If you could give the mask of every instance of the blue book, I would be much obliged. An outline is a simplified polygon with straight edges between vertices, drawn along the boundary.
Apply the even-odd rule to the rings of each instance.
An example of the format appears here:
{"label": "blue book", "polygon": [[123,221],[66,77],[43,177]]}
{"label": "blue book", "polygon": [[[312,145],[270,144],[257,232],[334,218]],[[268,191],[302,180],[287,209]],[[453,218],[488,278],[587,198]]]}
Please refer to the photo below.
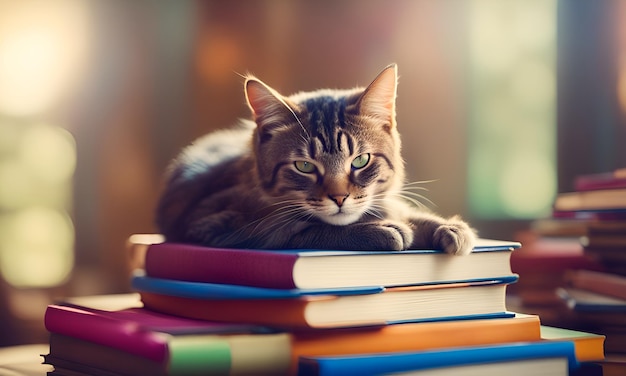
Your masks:
{"label": "blue book", "polygon": [[494,317],[513,317],[512,313],[506,311],[505,298],[506,286],[518,279],[517,274],[496,279],[434,285],[429,284],[388,288],[382,287],[372,287],[337,289],[298,289],[284,290],[170,280],[139,276],[133,277],[133,288],[141,294],[144,306],[168,314],[214,321],[247,323],[290,328],[294,327],[327,328],[386,325],[396,323]]}
{"label": "blue book", "polygon": [[468,347],[416,352],[349,356],[334,356],[300,357],[298,374],[304,376],[312,375],[321,376],[328,376],[353,374],[358,375],[417,374],[421,371],[429,370],[429,375],[481,375],[494,374],[512,376],[516,375],[527,376],[538,374],[546,374],[565,375],[578,369],[579,365],[575,356],[574,343],[565,342],[531,342],[475,347]]}

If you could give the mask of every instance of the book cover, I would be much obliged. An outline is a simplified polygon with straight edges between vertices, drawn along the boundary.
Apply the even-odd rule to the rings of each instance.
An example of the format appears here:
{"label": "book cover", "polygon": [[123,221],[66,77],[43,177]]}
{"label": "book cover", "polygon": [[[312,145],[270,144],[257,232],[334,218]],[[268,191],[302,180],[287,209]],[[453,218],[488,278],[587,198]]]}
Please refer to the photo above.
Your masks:
{"label": "book cover", "polygon": [[[245,334],[253,332],[270,332],[265,328],[261,328],[254,326],[235,323],[231,324],[209,322],[165,315],[142,308],[133,308],[109,311],[75,306],[48,305],[44,318],[44,325],[49,332],[56,333],[85,340],[119,349],[135,355],[159,362],[164,362],[172,357],[171,351],[174,342],[181,343],[186,335],[206,335],[207,341],[220,335],[226,335]],[[134,298],[138,300],[138,295],[133,294]]]}
{"label": "book cover", "polygon": [[568,270],[577,269],[602,270],[603,266],[596,260],[585,254],[584,250],[579,238],[561,237],[557,238],[549,237],[537,237],[524,241],[524,247],[513,253],[511,259],[511,268],[513,272],[519,274],[523,280],[526,275],[533,274],[561,274]]}
{"label": "book cover", "polygon": [[626,313],[626,300],[613,297],[603,294],[595,293],[590,291],[574,288],[559,288],[557,291],[558,295],[564,300],[569,308],[577,312],[602,313]]}
{"label": "book cover", "polygon": [[[395,374],[412,371],[425,370],[449,369],[448,375],[462,374],[462,367],[515,362],[515,366],[507,370],[517,370],[517,375],[528,375],[531,368],[526,368],[523,362],[532,359],[557,359],[556,363],[548,362],[539,362],[544,370],[548,367],[563,374],[567,374],[569,370],[576,370],[579,366],[575,356],[574,344],[570,342],[528,342],[524,343],[514,343],[495,346],[466,347],[462,348],[415,352],[398,353],[381,355],[357,356],[302,357],[299,366],[299,375],[344,375],[348,374],[371,375]],[[496,374],[494,368],[487,368],[491,374]]]}
{"label": "book cover", "polygon": [[78,363],[89,367],[87,371],[91,375],[96,370],[125,375],[202,375],[206,374],[245,375],[283,374],[289,369],[291,360],[290,353],[291,346],[290,335],[286,333],[269,335],[263,334],[243,334],[211,337],[203,335],[195,335],[176,337],[169,341],[169,358],[161,362],[142,357],[117,348],[51,332],[50,341],[50,352],[46,357],[49,364],[75,369]]}
{"label": "book cover", "polygon": [[608,172],[581,175],[577,176],[574,181],[574,187],[576,191],[582,191],[597,190],[621,188],[626,188],[626,169],[619,169],[614,171]]}
{"label": "book cover", "polygon": [[541,338],[545,341],[569,341],[574,343],[576,359],[580,362],[600,361],[604,359],[604,348],[605,336],[598,334],[556,327],[541,325]]}
{"label": "book cover", "polygon": [[457,259],[438,250],[421,250],[374,252],[303,250],[261,250],[223,249],[176,243],[151,244],[145,254],[144,268],[147,275],[152,277],[187,281],[252,286],[279,289],[411,285],[421,283],[451,282],[482,278],[493,278],[511,274],[509,262],[512,249],[521,247],[519,243],[482,239],[472,254]]}
{"label": "book cover", "polygon": [[[495,280],[477,281],[451,284],[410,286],[393,288],[383,288],[377,292],[342,295],[308,294],[308,290],[275,290],[283,294],[294,294],[289,297],[259,299],[257,294],[258,288],[218,285],[218,290],[214,290],[215,284],[167,280],[137,276],[133,278],[133,287],[139,292],[145,307],[164,313],[199,319],[228,322],[240,322],[284,328],[323,328],[386,325],[392,323],[485,317],[500,317],[510,315],[506,310],[505,301],[506,286],[517,280],[516,274]],[[237,296],[228,295],[229,287],[237,290]],[[240,292],[245,289],[251,292],[247,297]]]}
{"label": "book cover", "polygon": [[600,210],[586,210],[582,211],[578,210],[564,211],[554,210],[552,214],[553,218],[557,219],[566,220],[564,219],[573,220],[600,221],[626,221],[626,209],[602,209]]}
{"label": "book cover", "polygon": [[[163,376],[167,375],[167,361],[157,361],[133,354],[114,347],[100,344],[55,333],[51,333],[49,343],[49,353],[44,356],[46,364],[52,364],[56,369],[64,368],[82,372],[91,375],[96,375],[105,373],[112,373],[124,375],[146,375]],[[219,366],[225,362],[220,362],[215,365],[216,370],[225,368]]]}

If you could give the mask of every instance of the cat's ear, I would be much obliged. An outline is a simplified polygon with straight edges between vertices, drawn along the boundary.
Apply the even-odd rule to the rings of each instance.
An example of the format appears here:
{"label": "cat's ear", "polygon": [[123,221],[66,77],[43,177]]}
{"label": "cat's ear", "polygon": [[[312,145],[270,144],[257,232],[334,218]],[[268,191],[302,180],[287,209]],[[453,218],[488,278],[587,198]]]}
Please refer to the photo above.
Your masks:
{"label": "cat's ear", "polygon": [[397,87],[397,67],[395,63],[386,67],[364,91],[359,100],[358,107],[360,113],[382,120],[388,123],[390,127],[395,127],[395,111]]}
{"label": "cat's ear", "polygon": [[245,87],[246,100],[251,110],[258,125],[261,126],[265,124],[280,123],[293,118],[293,110],[290,103],[281,95],[278,92],[254,77],[246,78]]}

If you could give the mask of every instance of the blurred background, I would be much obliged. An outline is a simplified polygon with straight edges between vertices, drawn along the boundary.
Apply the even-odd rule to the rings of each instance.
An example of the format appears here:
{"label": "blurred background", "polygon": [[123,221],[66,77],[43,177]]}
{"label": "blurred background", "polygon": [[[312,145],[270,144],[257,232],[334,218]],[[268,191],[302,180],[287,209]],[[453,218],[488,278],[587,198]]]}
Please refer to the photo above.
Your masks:
{"label": "blurred background", "polygon": [[184,145],[210,130],[227,127],[249,114],[244,99],[241,74],[253,73],[284,94],[325,87],[344,88],[368,84],[384,66],[395,61],[399,66],[398,120],[410,180],[433,180],[426,195],[437,205],[432,208],[443,215],[462,214],[485,237],[510,239],[534,219],[549,215],[555,194],[571,190],[575,175],[607,171],[626,166],[626,3],[621,1],[551,0],[495,0],[189,1],[0,1],[0,346],[47,341],[42,319],[46,305],[63,296],[128,292],[129,265],[125,243],[130,234],[154,232],[153,211],[166,165]]}

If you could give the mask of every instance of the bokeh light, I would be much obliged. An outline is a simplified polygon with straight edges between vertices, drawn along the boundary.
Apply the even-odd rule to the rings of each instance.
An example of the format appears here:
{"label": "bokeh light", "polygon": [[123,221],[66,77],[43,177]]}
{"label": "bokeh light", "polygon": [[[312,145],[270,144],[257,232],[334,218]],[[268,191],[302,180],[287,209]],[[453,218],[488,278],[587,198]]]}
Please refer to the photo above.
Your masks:
{"label": "bokeh light", "polygon": [[16,116],[25,116],[39,113],[48,109],[65,94],[80,77],[81,68],[84,64],[88,42],[88,16],[85,5],[78,1],[69,0],[55,1],[28,0],[28,1],[3,2],[0,13],[0,79],[0,113]]}
{"label": "bokeh light", "polygon": [[538,0],[471,0],[469,4],[469,65],[471,80],[469,84],[470,135],[468,169],[469,204],[473,215],[487,219],[518,218],[536,218],[549,213],[556,191],[556,28],[557,21],[556,1]]}
{"label": "bokeh light", "polygon": [[68,216],[57,210],[43,207],[31,207],[3,216],[0,222],[0,269],[6,281],[17,287],[44,287],[57,285],[65,280],[69,274],[73,265],[74,232],[72,223]]}

